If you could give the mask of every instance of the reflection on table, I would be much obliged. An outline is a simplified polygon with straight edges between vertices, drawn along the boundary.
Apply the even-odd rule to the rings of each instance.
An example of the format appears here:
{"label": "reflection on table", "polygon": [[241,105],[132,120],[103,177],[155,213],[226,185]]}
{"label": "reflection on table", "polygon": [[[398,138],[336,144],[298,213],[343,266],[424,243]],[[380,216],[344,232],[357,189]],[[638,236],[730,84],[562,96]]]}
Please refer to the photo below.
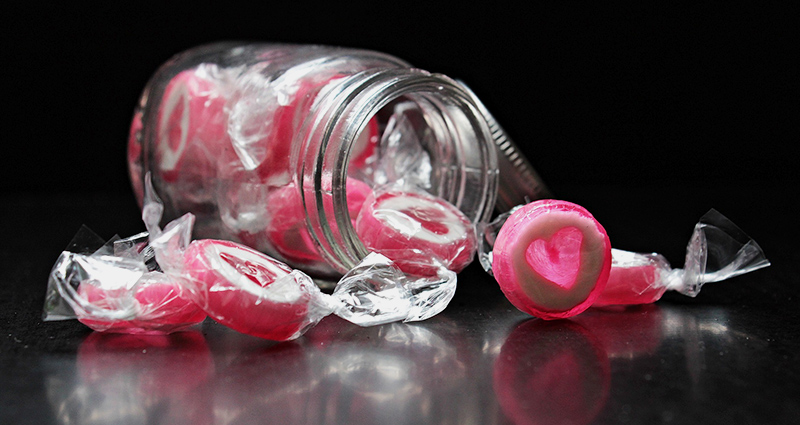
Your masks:
{"label": "reflection on table", "polygon": [[[636,416],[636,403],[648,402],[631,387],[630,377],[652,377],[662,373],[679,373],[665,368],[682,368],[690,379],[687,385],[695,389],[704,366],[704,347],[729,345],[749,336],[728,326],[722,310],[706,309],[702,315],[667,303],[637,307],[592,309],[570,320],[548,321],[527,317],[512,309],[494,309],[492,314],[477,314],[467,309],[455,309],[426,322],[360,328],[332,316],[294,342],[276,343],[246,336],[209,322],[196,329],[167,336],[141,336],[93,333],[86,337],[74,359],[64,355],[43,357],[46,388],[53,412],[61,423],[104,423],[281,424],[373,423],[587,424],[599,420],[620,420]],[[676,415],[666,407],[661,419]],[[681,362],[664,364],[665,356]],[[690,387],[685,397],[694,396]]]}

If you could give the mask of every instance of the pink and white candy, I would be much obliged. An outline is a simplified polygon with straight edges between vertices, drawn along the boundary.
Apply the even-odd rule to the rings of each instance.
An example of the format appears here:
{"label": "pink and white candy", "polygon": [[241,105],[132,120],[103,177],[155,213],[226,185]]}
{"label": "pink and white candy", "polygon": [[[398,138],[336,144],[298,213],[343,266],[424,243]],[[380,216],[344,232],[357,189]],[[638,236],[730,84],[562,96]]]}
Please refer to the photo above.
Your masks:
{"label": "pink and white candy", "polygon": [[[174,332],[201,322],[205,319],[206,314],[191,301],[182,289],[179,279],[157,272],[149,272],[144,274],[132,288],[105,288],[92,281],[83,281],[78,287],[77,294],[87,305],[76,313],[78,320],[94,330],[117,333],[144,334],[160,334]],[[129,310],[135,317],[123,319],[113,318],[115,312]]]}
{"label": "pink and white candy", "polygon": [[441,265],[458,273],[472,261],[477,244],[472,224],[460,210],[442,199],[420,191],[384,190],[372,195],[365,200],[356,222],[356,233],[369,250],[382,254],[394,261],[400,269],[409,274],[425,276],[434,276]]}
{"label": "pink and white candy", "polygon": [[540,200],[526,205],[515,211],[501,228],[494,245],[492,263],[493,273],[502,290],[511,303],[524,312],[545,319],[554,319],[571,317],[585,310],[597,299],[607,282],[611,266],[611,245],[605,230],[585,208],[569,202],[554,200]]}
{"label": "pink and white candy", "polygon": [[165,181],[172,182],[212,178],[216,175],[217,159],[221,151],[231,144],[227,134],[227,115],[225,111],[226,99],[222,90],[222,84],[216,76],[218,72],[215,65],[203,64],[196,68],[184,71],[175,76],[166,86],[159,112],[156,133],[157,140],[155,153],[157,168]]}
{"label": "pink and white candy", "polygon": [[277,341],[294,339],[329,312],[317,314],[315,302],[322,294],[309,277],[262,253],[245,246],[231,242],[205,239],[192,242],[184,254],[185,270],[198,303],[208,315],[218,322],[242,333]]}

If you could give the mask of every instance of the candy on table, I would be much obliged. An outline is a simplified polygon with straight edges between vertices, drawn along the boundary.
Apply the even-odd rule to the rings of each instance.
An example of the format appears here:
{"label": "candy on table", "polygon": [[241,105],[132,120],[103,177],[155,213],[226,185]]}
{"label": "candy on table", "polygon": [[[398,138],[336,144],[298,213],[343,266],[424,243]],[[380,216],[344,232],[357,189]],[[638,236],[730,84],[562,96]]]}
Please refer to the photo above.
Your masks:
{"label": "candy on table", "polygon": [[422,191],[391,187],[377,190],[365,200],[356,222],[356,233],[370,251],[382,254],[391,259],[405,273],[422,276],[436,276],[440,266],[458,273],[472,261],[477,244],[473,226],[467,217],[458,209],[444,200]]}
{"label": "candy on table", "polygon": [[646,254],[629,252],[616,249],[612,250],[612,268],[606,287],[595,302],[594,306],[642,304],[652,303],[660,299],[667,290],[673,290],[692,297],[698,294],[705,283],[721,281],[771,265],[759,245],[726,217],[713,209],[702,217],[696,225],[687,248],[684,269],[672,269],[666,259],[659,254]]}
{"label": "candy on table", "polygon": [[[569,202],[556,200],[541,200],[516,208],[510,215],[494,238],[491,229],[485,231],[481,249],[481,262],[494,276],[509,301],[523,312],[545,319],[556,319],[570,317],[582,312],[592,304],[606,285],[611,266],[611,245],[605,230],[585,208]],[[487,233],[491,233],[490,238],[491,252],[486,252]]]}
{"label": "candy on table", "polygon": [[183,278],[184,284],[194,302],[213,319],[240,332],[263,338],[280,341],[296,338],[332,311],[328,296],[324,295],[307,275],[251,248],[233,242],[205,239],[191,241],[193,216],[188,214],[167,224],[162,231],[159,225],[164,206],[156,195],[148,178],[146,182],[145,202],[142,214],[158,262],[167,275]]}
{"label": "candy on table", "polygon": [[306,329],[331,312],[326,306],[323,295],[311,279],[300,271],[294,271],[286,265],[246,246],[231,242],[205,239],[192,242],[185,252],[185,273],[195,300],[208,315],[218,322],[242,333],[278,341],[294,339],[302,334]]}
{"label": "candy on table", "polygon": [[[181,284],[180,280],[149,267],[146,250],[137,256],[127,252],[112,252],[105,246],[91,253],[80,253],[87,250],[74,245],[62,253],[50,273],[45,306],[45,320],[77,319],[94,330],[119,333],[148,334],[168,333],[178,331],[203,321],[206,316],[188,297]],[[97,237],[84,228],[76,236],[75,240]],[[125,244],[129,240],[111,240],[116,245]]]}
{"label": "candy on table", "polygon": [[[373,252],[339,281],[333,295],[324,295],[308,276],[256,250],[234,242],[206,239],[190,241],[195,217],[188,213],[160,228],[164,206],[156,196],[149,173],[146,177],[142,217],[148,232],[117,242],[112,251],[117,255],[107,255],[110,249],[101,249],[92,256],[68,252],[63,253],[53,270],[45,310],[53,320],[77,317],[95,330],[134,333],[166,333],[176,331],[203,320],[206,314],[222,324],[243,333],[263,338],[280,341],[297,338],[327,315],[334,313],[355,324],[369,326],[401,320],[412,321],[424,320],[442,311],[454,296],[457,274],[439,262],[403,257],[400,261],[417,268],[425,266],[426,276],[410,275],[390,259]],[[432,245],[438,254],[463,268],[462,250],[474,248],[475,242],[471,224],[454,207],[429,195],[397,191],[389,200],[391,205],[397,202],[406,215],[429,220],[416,223],[418,227],[428,232],[421,240],[433,244],[436,236],[444,236],[445,244]],[[444,217],[447,229],[424,229]],[[451,248],[457,232],[461,240],[468,234],[473,236]],[[61,309],[65,303],[72,309]]]}
{"label": "candy on table", "polygon": [[155,334],[168,333],[202,322],[207,315],[189,299],[178,280],[159,272],[148,272],[143,274],[132,288],[123,290],[108,289],[97,285],[96,281],[85,280],[78,286],[78,295],[94,308],[108,312],[121,309],[126,309],[129,305],[132,310],[132,318],[128,320],[106,318],[101,315],[79,311],[77,317],[79,321],[93,329],[119,333]]}

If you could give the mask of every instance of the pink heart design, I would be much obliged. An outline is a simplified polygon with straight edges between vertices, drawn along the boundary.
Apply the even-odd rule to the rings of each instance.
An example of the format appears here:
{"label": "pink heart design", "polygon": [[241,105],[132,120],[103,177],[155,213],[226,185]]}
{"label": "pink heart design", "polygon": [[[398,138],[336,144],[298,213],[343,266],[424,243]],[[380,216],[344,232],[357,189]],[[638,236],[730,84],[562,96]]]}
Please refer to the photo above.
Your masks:
{"label": "pink heart design", "polygon": [[575,284],[581,264],[581,248],[583,233],[578,228],[570,226],[558,230],[549,240],[537,239],[530,244],[526,250],[526,261],[534,271],[549,281],[567,290]]}

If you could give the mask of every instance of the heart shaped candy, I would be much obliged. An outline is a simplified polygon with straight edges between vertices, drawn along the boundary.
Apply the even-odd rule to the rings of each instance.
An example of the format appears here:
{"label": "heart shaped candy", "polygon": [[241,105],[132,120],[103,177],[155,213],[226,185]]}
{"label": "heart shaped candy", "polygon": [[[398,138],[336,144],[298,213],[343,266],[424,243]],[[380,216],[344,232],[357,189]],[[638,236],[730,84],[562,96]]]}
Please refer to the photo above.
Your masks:
{"label": "heart shaped candy", "polygon": [[550,200],[540,200],[521,207],[510,216],[499,232],[493,250],[492,271],[508,300],[522,311],[544,319],[556,319],[574,316],[589,307],[599,295],[608,280],[611,264],[611,247],[609,239],[604,229],[587,210],[580,206],[566,201]]}
{"label": "heart shaped candy", "polygon": [[546,279],[566,289],[570,289],[575,283],[580,267],[580,249],[583,237],[582,231],[574,227],[566,227],[557,231],[549,240],[537,239],[530,244],[526,250],[526,260],[533,270]]}

